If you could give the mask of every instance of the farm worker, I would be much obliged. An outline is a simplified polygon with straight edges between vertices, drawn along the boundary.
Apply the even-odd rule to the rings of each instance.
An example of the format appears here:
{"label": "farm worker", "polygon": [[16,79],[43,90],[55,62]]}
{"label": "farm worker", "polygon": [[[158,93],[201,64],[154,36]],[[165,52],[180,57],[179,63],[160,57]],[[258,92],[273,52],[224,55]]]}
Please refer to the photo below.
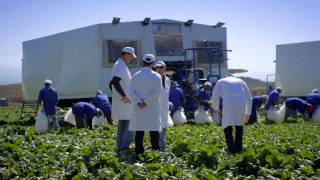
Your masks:
{"label": "farm worker", "polygon": [[144,132],[149,130],[152,149],[155,150],[160,150],[159,143],[159,134],[162,130],[161,123],[161,108],[160,104],[161,92],[163,88],[161,77],[158,73],[154,72],[151,68],[153,67],[155,61],[155,57],[151,54],[145,54],[142,61],[143,66],[138,72],[134,74],[131,85],[130,94],[133,99],[134,108],[133,109],[132,117],[129,128],[130,130],[135,132],[135,151],[136,155],[144,153],[144,147],[143,143],[144,139]]}
{"label": "farm worker", "polygon": [[314,89],[306,98],[306,102],[312,105],[313,107],[311,113],[309,113],[309,117],[311,118],[313,113],[315,113],[316,109],[320,106],[320,94],[319,94],[317,89]]}
{"label": "farm worker", "polygon": [[258,117],[257,112],[261,107],[261,106],[267,102],[268,98],[267,94],[262,96],[254,96],[252,99],[252,105],[250,118],[247,124],[252,124],[258,121]]}
{"label": "farm worker", "polygon": [[160,150],[163,151],[165,150],[166,146],[166,134],[168,118],[169,110],[169,94],[171,83],[170,79],[165,75],[166,70],[166,66],[165,62],[161,61],[157,61],[155,64],[155,71],[161,76],[162,84],[162,89],[160,97],[161,120],[162,130],[160,134],[160,141],[159,139],[160,146]]}
{"label": "farm worker", "polygon": [[[219,108],[220,96],[223,100],[222,121],[222,129],[224,130],[227,146],[230,153],[236,153],[242,151],[243,126],[244,122],[249,120],[251,111],[252,101],[252,97],[249,89],[244,81],[231,75],[227,77],[219,80],[213,90],[212,94],[213,104],[213,108],[215,113],[220,113]],[[236,130],[235,141],[232,134],[232,133],[234,125]]]}
{"label": "farm worker", "polygon": [[169,94],[169,101],[172,102],[173,106],[172,110],[171,111],[172,116],[175,112],[177,110],[182,107],[183,107],[184,100],[183,95],[183,91],[179,86],[179,84],[175,81],[173,81],[172,84]]}
{"label": "farm worker", "polygon": [[74,115],[76,120],[76,124],[77,128],[85,128],[90,127],[88,128],[92,129],[92,120],[94,117],[95,116],[99,117],[102,115],[101,110],[97,108],[93,105],[89,103],[85,102],[79,102],[75,104],[74,104],[72,108],[72,112]]}
{"label": "farm worker", "polygon": [[285,121],[290,117],[296,118],[297,116],[297,112],[301,113],[302,115],[306,115],[304,114],[312,112],[312,105],[301,99],[296,97],[293,97],[286,99],[285,103],[286,107],[285,119],[283,120]]}
{"label": "farm worker", "polygon": [[[275,109],[275,106],[279,104],[280,95],[282,91],[282,88],[281,87],[277,87],[276,90],[272,90],[268,95],[268,101],[265,107],[266,111],[270,110]],[[267,120],[266,118],[267,122],[269,122],[268,118]]]}
{"label": "farm worker", "polygon": [[203,106],[205,110],[209,110],[209,109],[211,105],[211,100],[212,90],[212,86],[210,82],[205,82],[204,85],[204,87],[200,90],[199,95],[199,100],[200,106]]}
{"label": "farm worker", "polygon": [[91,101],[91,103],[102,111],[109,124],[112,124],[111,111],[111,105],[110,103],[107,95],[103,94],[103,92],[99,90],[97,90],[95,98]]}
{"label": "farm worker", "polygon": [[41,104],[43,101],[43,108],[46,115],[48,119],[49,123],[49,129],[57,129],[59,126],[56,116],[56,106],[58,102],[58,95],[56,90],[52,87],[51,88],[52,81],[48,79],[47,78],[44,82],[44,88],[41,89],[38,96],[38,104]]}
{"label": "farm worker", "polygon": [[112,119],[118,123],[117,136],[117,153],[123,150],[129,149],[130,143],[131,145],[132,134],[129,130],[129,125],[131,117],[133,105],[132,107],[132,101],[129,95],[130,85],[132,77],[127,65],[134,59],[136,58],[135,52],[134,48],[130,47],[123,48],[121,53],[121,57],[117,60],[112,69],[112,79],[110,85],[113,90],[112,97]]}
{"label": "farm worker", "polygon": [[185,99],[184,104],[184,108],[186,115],[188,119],[193,119],[194,117],[194,113],[197,107],[196,106],[196,96],[194,96],[198,93],[193,89],[193,86],[191,82],[186,82],[186,87],[184,91],[183,90],[184,98],[182,99]]}
{"label": "farm worker", "polygon": [[272,90],[268,95],[268,101],[265,108],[266,108],[267,111],[270,107],[275,107],[279,102],[281,91],[282,93],[282,89],[283,88],[279,87],[275,90]]}

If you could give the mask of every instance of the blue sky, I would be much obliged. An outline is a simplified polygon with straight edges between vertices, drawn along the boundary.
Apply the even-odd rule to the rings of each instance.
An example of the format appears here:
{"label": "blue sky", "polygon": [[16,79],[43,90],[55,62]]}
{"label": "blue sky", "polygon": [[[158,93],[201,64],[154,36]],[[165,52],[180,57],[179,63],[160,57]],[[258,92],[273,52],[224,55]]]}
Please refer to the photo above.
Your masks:
{"label": "blue sky", "polygon": [[192,18],[196,23],[210,24],[214,24],[219,21],[226,22],[228,41],[228,49],[232,49],[233,52],[229,53],[229,68],[244,68],[250,71],[244,75],[256,78],[265,79],[265,74],[274,74],[275,64],[271,61],[275,60],[275,45],[295,42],[320,40],[320,1],[316,0],[215,0],[157,0],[159,1],[148,0],[133,1],[93,0],[0,0],[0,84],[4,84],[21,82],[21,73],[22,41],[28,40],[93,24],[111,22],[113,16],[121,17],[121,21],[141,20],[148,16],[154,19],[166,18],[185,21]]}

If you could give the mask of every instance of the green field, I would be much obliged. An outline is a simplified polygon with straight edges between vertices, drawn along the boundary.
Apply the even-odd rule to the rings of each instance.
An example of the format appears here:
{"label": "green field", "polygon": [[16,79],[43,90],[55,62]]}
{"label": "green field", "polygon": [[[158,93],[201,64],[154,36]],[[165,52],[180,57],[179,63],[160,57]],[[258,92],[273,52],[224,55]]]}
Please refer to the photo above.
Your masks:
{"label": "green field", "polygon": [[[226,152],[223,132],[215,125],[198,126],[194,125],[185,125],[168,129],[167,138],[168,147],[165,153],[148,151],[139,158],[135,158],[133,149],[125,153],[120,157],[116,157],[115,150],[115,127],[109,125],[92,130],[79,129],[64,127],[58,130],[46,134],[36,135],[33,125],[33,120],[18,120],[19,107],[0,107],[0,179],[19,179],[23,178],[30,179],[42,178],[47,179],[157,179],[224,179],[230,177],[236,177],[240,179],[254,179],[258,178],[265,179],[279,178],[284,179],[320,179],[320,126],[309,122],[305,122],[301,119],[293,120],[289,123],[266,125],[262,123],[245,127],[244,150],[241,154],[232,155]],[[146,149],[150,149],[150,144],[147,140]]]}

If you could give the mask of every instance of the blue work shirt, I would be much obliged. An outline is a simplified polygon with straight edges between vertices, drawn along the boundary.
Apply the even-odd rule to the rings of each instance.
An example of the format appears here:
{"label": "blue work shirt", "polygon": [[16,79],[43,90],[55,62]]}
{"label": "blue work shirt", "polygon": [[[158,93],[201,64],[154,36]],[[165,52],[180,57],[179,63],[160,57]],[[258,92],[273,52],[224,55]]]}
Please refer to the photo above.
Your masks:
{"label": "blue work shirt", "polygon": [[306,102],[312,105],[312,113],[314,113],[318,105],[319,107],[320,103],[320,94],[318,93],[311,93],[307,96],[306,101]]}
{"label": "blue work shirt", "polygon": [[267,110],[271,107],[269,106],[273,106],[277,105],[279,100],[280,96],[279,92],[276,90],[271,91],[268,95],[269,99],[268,97],[268,101],[266,105],[266,110]]}
{"label": "blue work shirt", "polygon": [[196,92],[194,90],[190,89],[186,89],[186,91],[184,91],[184,95],[185,99],[184,104],[184,108],[185,112],[191,112],[195,111],[197,107],[196,108],[196,103],[195,96]]}
{"label": "blue work shirt", "polygon": [[304,113],[306,112],[307,102],[301,99],[296,97],[291,97],[293,98],[288,98],[285,103],[287,108],[294,111],[298,111],[303,114]]}
{"label": "blue work shirt", "polygon": [[77,102],[79,103],[74,104],[72,108],[72,111],[76,118],[82,119],[86,116],[88,119],[92,120],[93,118],[96,114],[96,107],[93,105],[89,103],[85,102]]}
{"label": "blue work shirt", "polygon": [[96,97],[92,100],[92,104],[96,106],[97,108],[102,109],[100,110],[104,113],[105,117],[108,113],[111,113],[111,105],[109,101],[108,96],[104,94],[98,94],[100,95],[96,95]]}
{"label": "blue work shirt", "polygon": [[45,86],[47,87],[42,88],[39,93],[38,97],[38,101],[41,102],[43,102],[43,107],[45,112],[47,116],[50,115],[54,115],[56,112],[56,105],[58,102],[58,98],[57,91],[53,88],[49,86]]}
{"label": "blue work shirt", "polygon": [[199,93],[200,106],[204,106],[205,110],[208,110],[210,106],[209,104],[204,102],[205,101],[210,101],[211,99],[211,93],[207,91],[203,88],[202,88]]}
{"label": "blue work shirt", "polygon": [[177,87],[173,87],[170,89],[169,96],[169,101],[172,102],[173,106],[172,113],[174,113],[178,108],[183,106],[183,90],[181,88]]}
{"label": "blue work shirt", "polygon": [[252,119],[252,121],[257,121],[257,109],[258,111],[263,103],[263,98],[260,96],[254,96],[252,99],[252,108],[251,115],[250,119]]}
{"label": "blue work shirt", "polygon": [[263,98],[260,96],[254,96],[252,99],[252,111],[255,110],[253,111],[259,110],[264,101],[263,102]]}

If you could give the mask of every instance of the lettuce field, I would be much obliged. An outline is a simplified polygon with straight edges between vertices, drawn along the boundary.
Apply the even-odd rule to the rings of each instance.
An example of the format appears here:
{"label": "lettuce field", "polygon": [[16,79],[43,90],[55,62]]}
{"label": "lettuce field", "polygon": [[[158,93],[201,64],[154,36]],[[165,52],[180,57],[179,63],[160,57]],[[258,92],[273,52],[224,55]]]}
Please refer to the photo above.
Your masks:
{"label": "lettuce field", "polygon": [[[65,125],[58,130],[39,135],[35,133],[34,120],[19,120],[19,106],[0,107],[0,179],[122,179],[223,179],[227,178],[246,179],[320,179],[320,125],[305,121],[301,119],[293,120],[287,123],[266,125],[262,121],[254,125],[245,127],[244,142],[244,152],[235,155],[229,154],[226,150],[223,131],[215,124],[200,126],[191,124],[170,128],[167,132],[167,142],[168,146],[166,152],[160,152],[148,151],[140,157],[135,157],[133,148],[117,157],[115,151],[115,138],[116,130],[114,126],[107,125],[93,130],[72,128]],[[150,141],[146,138],[146,150],[150,149]]]}

